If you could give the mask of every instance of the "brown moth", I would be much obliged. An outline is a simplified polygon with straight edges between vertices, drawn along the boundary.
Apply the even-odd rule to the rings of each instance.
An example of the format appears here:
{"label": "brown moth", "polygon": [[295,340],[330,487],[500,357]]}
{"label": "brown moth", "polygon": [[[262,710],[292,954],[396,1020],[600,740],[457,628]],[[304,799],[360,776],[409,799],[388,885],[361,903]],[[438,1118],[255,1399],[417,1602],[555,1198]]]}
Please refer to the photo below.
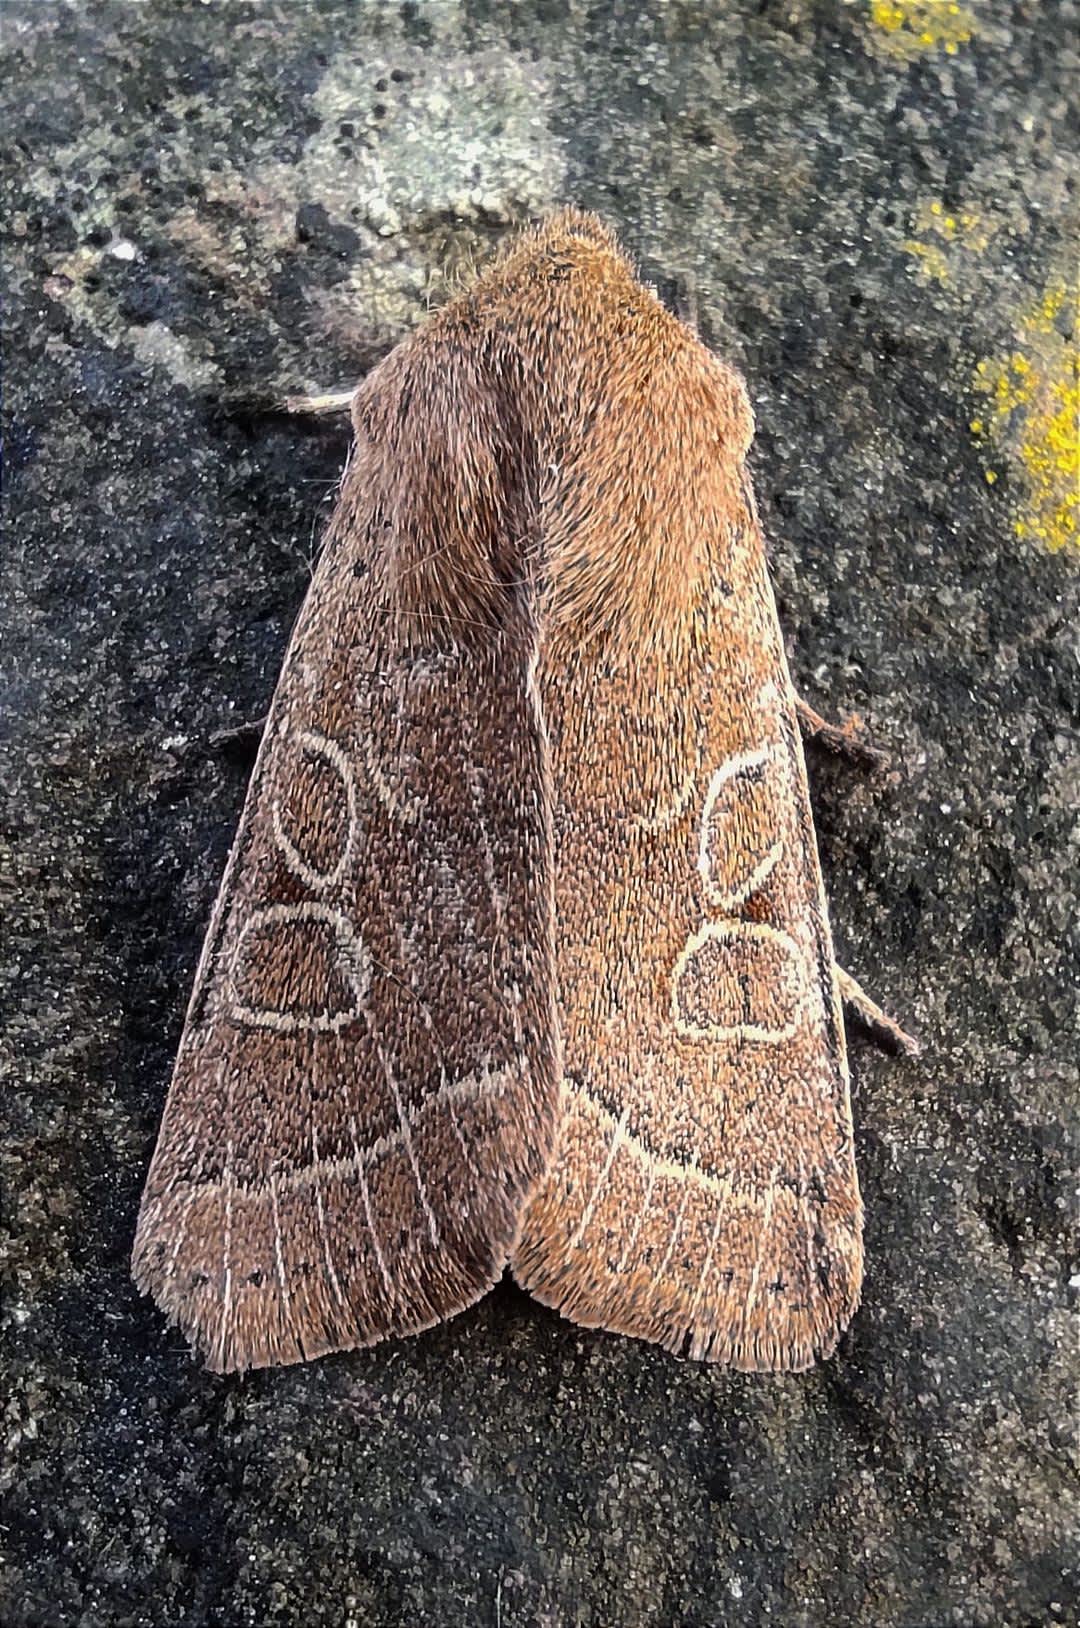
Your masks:
{"label": "brown moth", "polygon": [[356,441],[324,550],[285,662],[198,973],[139,1220],[133,1273],[217,1371],[293,1361],[418,1330],[471,1304],[510,1263],[521,1284],[571,1318],[746,1369],[801,1369],[832,1350],[860,1298],[862,1230],[840,1002],[796,711],[745,462],[754,423],[743,383],[641,285],[603,225],[571,210],[515,241],[482,277],[378,365],[351,399]]}

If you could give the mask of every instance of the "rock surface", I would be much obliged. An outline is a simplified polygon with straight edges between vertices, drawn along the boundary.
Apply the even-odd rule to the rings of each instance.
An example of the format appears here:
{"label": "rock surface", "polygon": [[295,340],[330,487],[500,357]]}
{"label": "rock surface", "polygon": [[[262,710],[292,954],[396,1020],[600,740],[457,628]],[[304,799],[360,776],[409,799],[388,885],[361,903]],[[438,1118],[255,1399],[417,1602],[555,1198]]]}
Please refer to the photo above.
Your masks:
{"label": "rock surface", "polygon": [[[1076,171],[1066,139],[1079,19],[1073,3],[767,0],[652,6],[568,0],[208,4],[7,1],[3,18],[7,313],[3,731],[5,1094],[5,1621],[11,1628],[420,1624],[1019,1628],[1076,1621],[1074,1348],[1068,1258],[1076,1101],[1077,552],[1070,545],[1069,406]],[[855,1114],[868,1222],[865,1302],[835,1359],[809,1376],[765,1380],[681,1363],[652,1348],[574,1329],[506,1285],[451,1325],[394,1346],[225,1383],[201,1373],[128,1279],[127,1252],[198,948],[244,791],[246,764],[209,738],[264,710],[346,447],[342,434],[265,410],[284,391],[349,383],[514,223],[568,200],[602,212],[655,281],[747,375],[760,422],[753,461],[795,673],[822,711],[859,710],[894,760],[882,781],[811,762],[839,956],[923,1037],[924,1058],[897,1064],[854,1040]]]}

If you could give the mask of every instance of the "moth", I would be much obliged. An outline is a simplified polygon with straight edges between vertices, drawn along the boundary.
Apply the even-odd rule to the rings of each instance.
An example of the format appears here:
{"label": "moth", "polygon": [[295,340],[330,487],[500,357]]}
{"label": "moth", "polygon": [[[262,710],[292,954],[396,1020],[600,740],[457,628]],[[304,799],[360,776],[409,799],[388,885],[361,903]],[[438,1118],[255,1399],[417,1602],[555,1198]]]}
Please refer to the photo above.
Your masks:
{"label": "moth", "polygon": [[[831,1351],[860,1300],[862,1233],[841,1003],[793,694],[745,462],[754,424],[743,380],[654,298],[597,219],[569,210],[513,241],[486,272],[374,368],[350,399],[355,442],[318,566],[290,643],[201,959],[139,1216],[133,1274],[215,1372],[292,1362],[419,1331],[475,1302],[508,1266],[530,1292],[580,1324],[627,1333],[691,1356],[750,1370],[801,1370]],[[872,1021],[888,1021],[851,986]]]}

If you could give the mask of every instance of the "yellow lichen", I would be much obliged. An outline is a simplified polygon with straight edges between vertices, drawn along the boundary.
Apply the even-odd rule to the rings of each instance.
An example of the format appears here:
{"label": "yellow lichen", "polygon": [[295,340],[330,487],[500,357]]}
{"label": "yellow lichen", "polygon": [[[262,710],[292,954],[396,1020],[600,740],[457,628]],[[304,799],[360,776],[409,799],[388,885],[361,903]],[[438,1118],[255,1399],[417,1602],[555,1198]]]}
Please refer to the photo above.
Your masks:
{"label": "yellow lichen", "polygon": [[[987,403],[985,413],[969,421],[972,434],[979,440],[1007,452],[1019,475],[1024,498],[1013,523],[1018,538],[1034,540],[1052,551],[1080,547],[1080,357],[1075,340],[1080,307],[1076,288],[1070,294],[1064,283],[1054,283],[1021,322],[1015,348],[1008,355],[982,360],[976,369],[975,386]],[[1071,301],[1071,344],[1059,329],[1059,319]],[[998,474],[987,468],[986,479],[992,485]]]}
{"label": "yellow lichen", "polygon": [[946,285],[949,279],[948,262],[944,253],[938,246],[915,239],[906,239],[903,248],[917,261],[920,270],[925,278]]}
{"label": "yellow lichen", "polygon": [[941,201],[936,199],[922,204],[916,212],[912,236],[904,241],[903,248],[914,260],[923,279],[947,285],[961,257],[979,254],[988,247],[994,230],[977,211],[969,209],[947,212]]}
{"label": "yellow lichen", "polygon": [[960,47],[972,39],[974,31],[974,17],[968,9],[952,0],[869,0],[871,20],[889,54],[904,60],[943,50],[947,55],[955,55]]}

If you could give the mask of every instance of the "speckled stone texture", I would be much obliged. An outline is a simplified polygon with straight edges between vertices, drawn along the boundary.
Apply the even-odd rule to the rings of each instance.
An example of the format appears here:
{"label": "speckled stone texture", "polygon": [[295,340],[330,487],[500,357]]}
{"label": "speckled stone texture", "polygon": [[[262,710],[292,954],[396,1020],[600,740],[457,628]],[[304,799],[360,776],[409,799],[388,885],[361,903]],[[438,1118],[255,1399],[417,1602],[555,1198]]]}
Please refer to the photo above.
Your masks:
{"label": "speckled stone texture", "polygon": [[[1076,1088],[1077,553],[1067,545],[1069,451],[1056,417],[1075,347],[1067,298],[1077,234],[1069,97],[1077,91],[1077,6],[1033,0],[666,3],[462,0],[431,4],[7,2],[3,9],[6,456],[2,753],[5,1259],[3,1595],[7,1628],[365,1628],[369,1625],[1016,1628],[1075,1622],[1075,1345],[1068,1295]],[[453,1323],[409,1342],[237,1381],[206,1377],[128,1279],[127,1252],[197,953],[244,791],[248,760],[214,733],[263,713],[347,444],[343,431],[270,411],[283,391],[349,383],[513,224],[566,200],[600,211],[650,277],[747,376],[760,422],[753,462],[795,674],[821,711],[859,710],[893,759],[883,780],[812,760],[818,827],[841,959],[922,1036],[924,1058],[897,1064],[854,1041],[856,1136],[868,1215],[866,1300],[834,1360],[805,1377],[762,1379],[681,1363],[653,1348],[572,1328],[507,1285]]]}

